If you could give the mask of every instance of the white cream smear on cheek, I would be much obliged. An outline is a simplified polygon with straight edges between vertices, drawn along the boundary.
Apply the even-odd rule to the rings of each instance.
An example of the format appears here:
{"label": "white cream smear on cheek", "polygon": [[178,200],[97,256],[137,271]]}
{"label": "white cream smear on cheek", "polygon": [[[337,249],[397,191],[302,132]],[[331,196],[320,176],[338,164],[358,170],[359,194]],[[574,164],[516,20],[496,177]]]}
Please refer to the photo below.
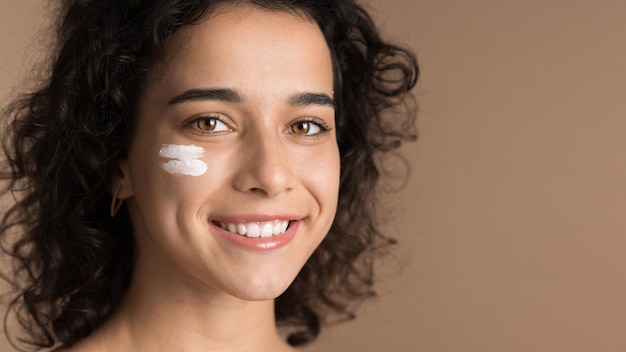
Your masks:
{"label": "white cream smear on cheek", "polygon": [[179,174],[191,176],[200,176],[206,173],[208,167],[202,160],[198,160],[204,155],[204,149],[201,147],[193,145],[185,145],[163,144],[159,152],[159,156],[170,160],[162,164],[162,168],[167,172],[173,174]]}

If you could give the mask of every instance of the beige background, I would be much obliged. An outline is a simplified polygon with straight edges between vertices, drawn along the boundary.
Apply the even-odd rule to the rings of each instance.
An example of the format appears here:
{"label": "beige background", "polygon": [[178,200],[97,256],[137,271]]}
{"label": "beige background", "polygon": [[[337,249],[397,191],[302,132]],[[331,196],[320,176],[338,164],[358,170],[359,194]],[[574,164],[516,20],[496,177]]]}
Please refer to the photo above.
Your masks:
{"label": "beige background", "polygon": [[[398,221],[390,227],[401,241],[396,260],[390,260],[380,283],[380,298],[364,306],[357,321],[327,330],[319,343],[306,351],[626,351],[626,2],[619,0],[477,0],[370,0],[370,6],[390,39],[407,43],[417,50],[423,74],[418,88],[420,141],[404,150],[414,167],[407,190],[397,197]],[[44,22],[42,0],[15,1],[0,0],[0,99],[5,100],[31,60],[34,29]]]}

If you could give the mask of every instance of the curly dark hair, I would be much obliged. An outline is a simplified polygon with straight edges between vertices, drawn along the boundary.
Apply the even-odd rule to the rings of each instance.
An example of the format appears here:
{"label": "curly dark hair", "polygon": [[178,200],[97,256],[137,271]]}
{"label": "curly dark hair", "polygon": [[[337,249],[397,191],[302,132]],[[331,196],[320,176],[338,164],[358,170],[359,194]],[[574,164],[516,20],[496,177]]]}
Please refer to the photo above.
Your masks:
{"label": "curly dark hair", "polygon": [[200,22],[217,7],[226,4],[248,4],[272,11],[286,11],[309,17],[318,24],[330,48],[334,68],[337,133],[341,161],[340,190],[337,214],[330,231],[291,285],[276,301],[275,310],[277,322],[294,328],[287,339],[292,346],[302,345],[314,340],[324,322],[353,318],[354,304],[373,295],[373,260],[395,241],[381,232],[376,216],[378,187],[381,173],[376,157],[399,147],[402,141],[415,140],[415,110],[404,108],[418,77],[416,57],[407,49],[384,41],[367,12],[353,0],[62,0],[51,67],[39,88],[17,98],[4,111],[6,127],[3,137],[5,193],[11,193],[15,200],[2,217],[0,232],[2,248],[12,259],[13,271],[4,276],[18,293],[6,314],[16,317],[29,336],[27,342],[37,348],[50,347],[57,343],[70,346],[94,331],[117,307],[129,284],[134,262],[134,247],[130,219],[124,212],[111,219],[108,208],[112,198],[108,190],[111,164],[125,155],[133,127],[137,97],[153,65],[164,56],[166,39],[183,26]]}

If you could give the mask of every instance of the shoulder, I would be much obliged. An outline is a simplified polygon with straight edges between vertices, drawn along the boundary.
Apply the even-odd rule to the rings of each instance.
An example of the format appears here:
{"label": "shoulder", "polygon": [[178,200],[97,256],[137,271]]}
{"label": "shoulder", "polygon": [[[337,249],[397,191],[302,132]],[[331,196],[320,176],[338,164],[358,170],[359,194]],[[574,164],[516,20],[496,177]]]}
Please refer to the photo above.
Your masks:
{"label": "shoulder", "polygon": [[105,352],[105,349],[103,349],[103,346],[99,346],[95,344],[91,343],[85,343],[85,341],[81,341],[75,345],[68,347],[62,346],[51,350],[48,352]]}
{"label": "shoulder", "polygon": [[49,351],[50,352],[79,352],[83,351],[81,349],[71,348],[64,347],[60,347]]}
{"label": "shoulder", "polygon": [[99,349],[89,348],[76,345],[78,346],[66,347],[60,347],[56,349],[51,350],[48,352],[98,352],[103,351]]}

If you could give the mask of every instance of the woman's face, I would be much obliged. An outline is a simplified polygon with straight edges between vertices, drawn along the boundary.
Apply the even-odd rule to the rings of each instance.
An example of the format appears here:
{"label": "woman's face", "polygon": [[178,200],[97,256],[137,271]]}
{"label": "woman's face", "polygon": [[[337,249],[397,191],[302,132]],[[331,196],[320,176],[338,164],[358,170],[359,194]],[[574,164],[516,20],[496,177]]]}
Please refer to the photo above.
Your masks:
{"label": "woman's face", "polygon": [[127,159],[121,163],[123,195],[130,196],[127,201],[138,247],[136,276],[159,273],[153,280],[172,285],[210,290],[250,300],[273,299],[285,290],[329,230],[335,215],[339,184],[339,154],[335,136],[332,65],[327,43],[317,25],[306,18],[287,13],[241,6],[219,10],[201,24],[182,28],[170,38],[165,59],[156,66],[139,102],[135,131]]}

